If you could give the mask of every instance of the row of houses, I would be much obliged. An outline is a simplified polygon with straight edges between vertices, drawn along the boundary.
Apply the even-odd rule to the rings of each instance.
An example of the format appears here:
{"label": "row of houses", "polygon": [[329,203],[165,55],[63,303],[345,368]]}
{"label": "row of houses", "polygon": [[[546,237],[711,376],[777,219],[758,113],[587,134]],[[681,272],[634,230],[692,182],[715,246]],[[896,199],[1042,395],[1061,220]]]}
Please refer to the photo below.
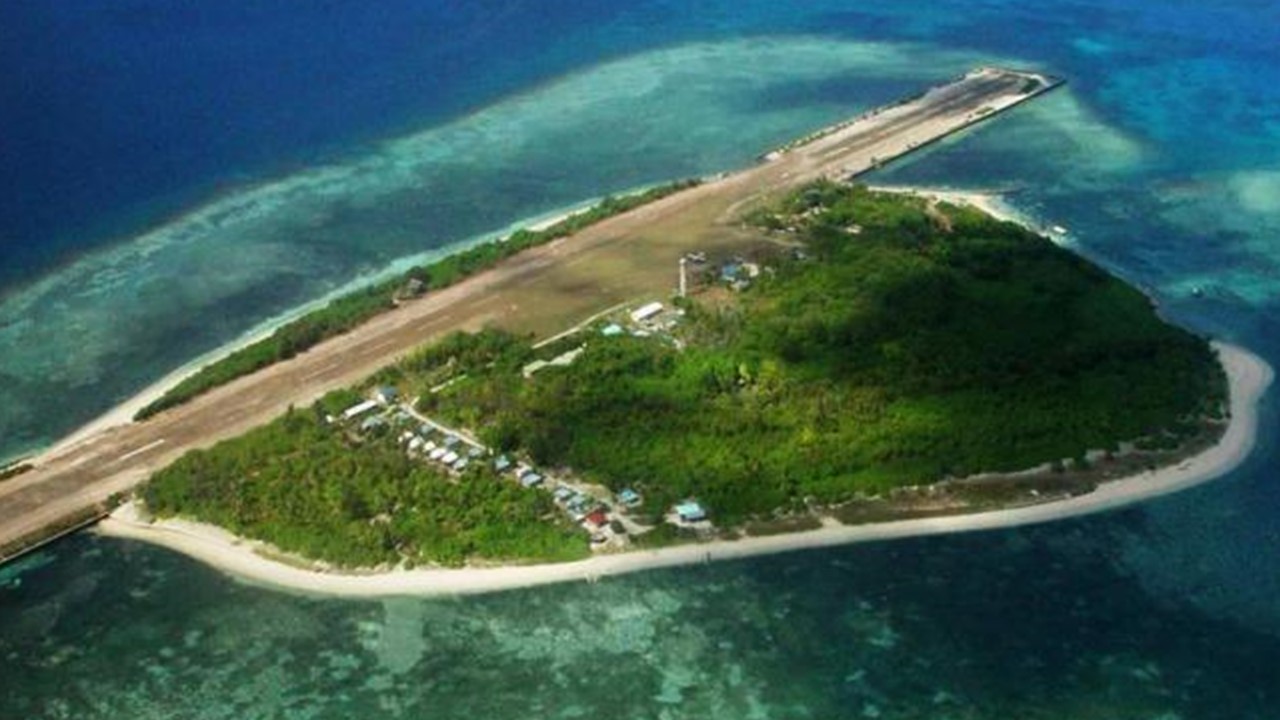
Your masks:
{"label": "row of houses", "polygon": [[[363,418],[358,426],[363,433],[380,430],[392,424],[402,429],[397,440],[409,457],[438,464],[452,473],[459,474],[487,462],[497,474],[508,476],[526,488],[547,488],[557,506],[588,533],[594,549],[627,544],[627,528],[609,503],[567,482],[555,479],[531,465],[516,461],[504,454],[494,456],[489,449],[457,432],[435,423],[399,404],[399,394],[390,386],[375,390],[373,398],[359,402],[343,411],[339,417],[348,424]],[[707,522],[707,513],[695,500],[688,500],[672,508],[670,518],[678,524],[692,525]],[[612,499],[616,507],[635,508],[642,504],[643,498],[632,488],[620,490]],[[645,316],[651,321],[658,314],[650,313]],[[336,422],[338,418],[329,417],[330,422]]]}

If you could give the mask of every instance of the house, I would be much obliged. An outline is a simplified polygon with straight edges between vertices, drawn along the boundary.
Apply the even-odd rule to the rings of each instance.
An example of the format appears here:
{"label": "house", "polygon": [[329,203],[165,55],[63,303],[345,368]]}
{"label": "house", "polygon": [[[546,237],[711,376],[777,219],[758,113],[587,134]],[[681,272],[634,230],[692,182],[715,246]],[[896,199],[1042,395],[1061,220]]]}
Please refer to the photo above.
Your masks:
{"label": "house", "polygon": [[375,391],[374,398],[378,403],[385,405],[393,404],[399,398],[399,392],[394,386],[381,386]]}
{"label": "house", "polygon": [[473,446],[467,452],[467,457],[473,459],[480,458],[485,454],[485,450],[481,447]]}
{"label": "house", "polygon": [[461,472],[467,468],[470,463],[470,459],[466,457],[461,457],[452,465],[453,469],[459,472]]}
{"label": "house", "polygon": [[342,420],[351,420],[372,410],[379,406],[377,402],[372,400],[368,400],[353,406],[345,410],[342,414]]}
{"label": "house", "polygon": [[439,460],[443,458],[448,451],[446,448],[440,447],[436,447],[429,451],[428,457],[432,460]]}
{"label": "house", "polygon": [[461,442],[460,438],[454,435],[448,435],[444,438],[443,443],[444,447],[449,448],[453,448]]}
{"label": "house", "polygon": [[440,457],[440,461],[447,466],[451,466],[458,461],[459,457],[458,453],[451,451],[447,451],[444,455]]}
{"label": "house", "polygon": [[543,481],[543,477],[537,473],[531,472],[520,477],[520,481],[523,486],[527,488],[531,488],[540,485]]}
{"label": "house", "polygon": [[411,451],[417,451],[422,448],[424,444],[424,440],[422,438],[415,435],[410,440],[408,444],[408,449]]}
{"label": "house", "polygon": [[625,332],[622,326],[616,323],[610,323],[601,330],[601,334],[606,337],[612,337],[620,335]]}
{"label": "house", "polygon": [[501,473],[506,471],[512,467],[512,463],[504,454],[494,460],[493,466],[495,471]]}
{"label": "house", "polygon": [[375,416],[367,418],[361,423],[360,428],[361,432],[371,432],[379,430],[386,426],[386,422],[383,418]]}
{"label": "house", "polygon": [[725,263],[721,268],[720,275],[723,281],[731,283],[738,279],[738,276],[741,270],[740,264],[733,262]]}
{"label": "house", "polygon": [[602,528],[608,524],[608,518],[605,512],[597,509],[588,514],[585,518],[584,522],[592,527],[596,529]]}
{"label": "house", "polygon": [[575,491],[571,488],[565,485],[558,485],[555,489],[553,494],[556,500],[562,502],[566,501],[575,494]]}
{"label": "house", "polygon": [[626,488],[619,492],[617,496],[619,502],[626,506],[631,507],[638,505],[641,501],[640,495],[630,488]]}
{"label": "house", "polygon": [[702,521],[707,519],[707,515],[705,511],[699,503],[693,500],[688,500],[675,506],[674,511],[681,522],[690,523]]}
{"label": "house", "polygon": [[630,313],[631,320],[638,323],[652,318],[662,312],[663,308],[663,304],[655,301],[642,306]]}

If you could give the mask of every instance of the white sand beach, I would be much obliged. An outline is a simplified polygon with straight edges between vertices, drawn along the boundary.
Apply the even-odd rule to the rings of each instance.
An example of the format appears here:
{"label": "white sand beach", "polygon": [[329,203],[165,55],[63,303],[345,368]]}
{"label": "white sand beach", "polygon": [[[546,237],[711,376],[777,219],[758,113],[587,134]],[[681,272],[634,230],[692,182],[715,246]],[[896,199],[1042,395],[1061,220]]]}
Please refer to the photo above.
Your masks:
{"label": "white sand beach", "polygon": [[107,536],[140,540],[169,548],[206,563],[244,581],[298,592],[354,597],[405,595],[461,595],[572,581],[593,582],[611,576],[644,570],[861,542],[1023,526],[1106,511],[1189,488],[1221,476],[1242,464],[1256,443],[1259,401],[1274,378],[1272,368],[1259,357],[1232,344],[1214,343],[1229,378],[1231,417],[1227,430],[1218,443],[1202,453],[1173,466],[1109,482],[1087,495],[1031,506],[981,513],[850,526],[829,523],[821,529],[790,534],[686,545],[656,550],[625,552],[571,563],[479,568],[399,570],[370,574],[352,574],[305,569],[264,557],[262,544],[238,538],[219,528],[181,520],[141,521],[133,505],[126,505],[100,524],[97,531]]}

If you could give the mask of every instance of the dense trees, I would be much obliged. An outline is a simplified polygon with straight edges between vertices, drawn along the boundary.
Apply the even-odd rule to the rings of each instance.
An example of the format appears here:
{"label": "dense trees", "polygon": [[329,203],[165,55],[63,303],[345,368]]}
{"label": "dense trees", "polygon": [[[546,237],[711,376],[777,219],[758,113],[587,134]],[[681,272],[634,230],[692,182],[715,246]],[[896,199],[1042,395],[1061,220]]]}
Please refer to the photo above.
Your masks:
{"label": "dense trees", "polygon": [[331,399],[313,410],[292,411],[273,423],[204,451],[191,452],[152,478],[142,492],[148,507],[157,514],[190,516],[275,545],[285,550],[351,567],[406,561],[457,565],[469,559],[522,560],[569,560],[587,555],[586,536],[563,520],[546,494],[527,489],[478,465],[456,480],[423,461],[409,460],[390,438],[356,441],[321,419],[320,407],[340,405],[346,399]]}
{"label": "dense trees", "polygon": [[976,472],[1017,470],[1146,437],[1172,439],[1190,432],[1224,400],[1224,379],[1206,341],[1160,321],[1143,295],[1070,253],[1018,226],[963,207],[928,206],[924,200],[822,183],[801,191],[756,218],[777,227],[800,226],[811,259],[783,262],[741,297],[737,307],[712,311],[692,305],[683,333],[691,346],[681,353],[651,339],[590,338],[585,353],[569,368],[548,368],[526,383],[513,379],[512,370],[480,368],[426,401],[430,410],[465,419],[505,446],[524,448],[542,463],[566,464],[614,488],[641,486],[656,509],[681,496],[696,495],[727,520],[802,504],[807,497],[823,502]]}
{"label": "dense trees", "polygon": [[[806,188],[753,218],[767,228],[790,229],[808,246],[805,259],[779,260],[733,303],[707,307],[691,301],[679,333],[684,349],[658,339],[583,333],[535,352],[524,340],[498,331],[452,335],[377,376],[421,397],[421,409],[477,430],[493,447],[526,453],[539,464],[565,467],[610,487],[641,489],[649,515],[658,516],[677,499],[696,495],[722,524],[954,476],[1024,469],[1132,441],[1168,446],[1200,430],[1225,400],[1225,379],[1206,341],[1160,321],[1144,296],[1078,257],[1014,224],[1000,222],[974,210],[825,183]],[[391,440],[355,441],[317,419],[358,401],[359,393],[344,391],[236,440],[185,457],[146,486],[146,501],[156,512],[188,514],[311,556],[362,565],[399,560],[457,563],[467,558],[569,558],[586,553],[584,538],[563,525],[546,496],[481,471],[453,483],[422,463],[409,460]],[[581,344],[586,348],[572,365],[547,367],[526,380],[522,366]],[[679,539],[665,530],[647,541],[655,545]]]}

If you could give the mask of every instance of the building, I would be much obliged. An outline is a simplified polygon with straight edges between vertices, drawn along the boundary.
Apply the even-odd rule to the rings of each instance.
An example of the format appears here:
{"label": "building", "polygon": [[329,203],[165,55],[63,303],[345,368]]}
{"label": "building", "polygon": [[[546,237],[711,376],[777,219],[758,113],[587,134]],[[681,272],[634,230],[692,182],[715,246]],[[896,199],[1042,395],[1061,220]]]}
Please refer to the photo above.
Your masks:
{"label": "building", "polygon": [[351,420],[370,411],[379,407],[378,402],[371,400],[367,400],[349,408],[342,413],[342,420]]}
{"label": "building", "polygon": [[611,337],[623,334],[625,331],[623,327],[616,323],[612,323],[601,329],[601,334],[606,337]]}
{"label": "building", "polygon": [[638,323],[652,318],[662,312],[663,308],[663,304],[659,302],[651,302],[631,312],[630,315],[631,320]]}
{"label": "building", "polygon": [[638,493],[631,489],[627,488],[618,493],[617,497],[619,502],[628,507],[633,507],[639,504],[641,499]]}
{"label": "building", "polygon": [[375,391],[374,398],[378,403],[385,405],[390,405],[397,401],[399,397],[399,392],[395,387],[389,386],[382,386]]}
{"label": "building", "polygon": [[608,518],[606,513],[601,510],[594,510],[586,516],[584,522],[596,529],[602,528],[608,524]]}
{"label": "building", "polygon": [[528,472],[520,477],[520,481],[523,486],[527,488],[531,488],[540,485],[543,481],[543,477],[535,472]]}
{"label": "building", "polygon": [[693,500],[688,500],[675,506],[674,511],[681,522],[690,523],[702,521],[707,519],[707,515],[704,509],[699,503]]}
{"label": "building", "polygon": [[512,467],[512,463],[504,454],[494,460],[493,466],[495,471],[501,473],[508,470]]}

